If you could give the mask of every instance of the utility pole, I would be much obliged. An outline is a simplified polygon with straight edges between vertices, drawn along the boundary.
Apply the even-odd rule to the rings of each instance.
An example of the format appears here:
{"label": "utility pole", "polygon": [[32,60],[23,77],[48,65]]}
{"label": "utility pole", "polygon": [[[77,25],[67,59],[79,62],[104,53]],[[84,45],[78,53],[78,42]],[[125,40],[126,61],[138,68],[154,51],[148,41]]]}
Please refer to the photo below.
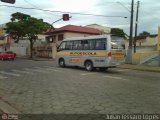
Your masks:
{"label": "utility pole", "polygon": [[136,53],[136,41],[137,35],[138,23],[138,19],[139,11],[139,7],[140,1],[137,1],[137,7],[136,18],[135,27],[135,31],[134,44],[134,53]]}
{"label": "utility pole", "polygon": [[133,11],[134,7],[134,0],[132,0],[131,7],[131,11],[130,24],[130,34],[129,41],[129,45],[127,53],[126,63],[131,64],[132,62],[132,49],[133,35],[133,17],[134,9]]}

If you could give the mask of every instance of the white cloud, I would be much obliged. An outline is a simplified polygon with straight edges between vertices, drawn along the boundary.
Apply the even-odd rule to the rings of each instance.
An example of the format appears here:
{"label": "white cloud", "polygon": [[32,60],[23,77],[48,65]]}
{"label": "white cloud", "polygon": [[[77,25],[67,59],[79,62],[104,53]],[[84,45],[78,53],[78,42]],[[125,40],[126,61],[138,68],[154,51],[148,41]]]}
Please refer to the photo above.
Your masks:
{"label": "white cloud", "polygon": [[[71,21],[63,22],[65,21],[60,21],[54,24],[54,26],[59,27],[67,24],[84,25],[95,23],[103,25],[105,25],[113,27],[119,27],[124,29],[127,34],[129,33],[130,14],[128,10],[124,7],[126,7],[130,9],[131,0],[79,0],[39,0],[41,1],[35,0],[26,0],[30,3],[38,7],[38,8],[51,10],[56,11],[73,12],[93,14],[97,14],[109,16],[126,16],[129,18],[125,19],[121,18],[105,17],[87,16],[81,15],[69,14],[73,17],[69,20]],[[157,28],[160,23],[159,18],[160,20],[160,15],[159,17],[160,12],[159,7],[160,9],[160,4],[159,0],[147,0],[140,0],[139,25],[139,30],[140,32],[144,30],[153,33],[157,33]],[[25,10],[10,8],[0,6],[0,13],[1,19],[0,24],[2,24],[9,21],[10,20],[10,16],[12,13],[19,12],[23,12],[32,16],[39,18],[41,18],[50,23],[57,20],[57,19],[61,18],[62,14],[63,13],[52,13],[35,10]],[[16,4],[13,5],[15,6],[30,7],[34,7],[33,6],[25,2],[25,0],[16,0]],[[12,5],[0,2],[0,5],[4,4],[7,5]],[[121,1],[121,4],[117,3],[117,1]]]}
{"label": "white cloud", "polygon": [[84,12],[89,10],[93,8],[94,6],[95,4],[96,6],[97,0],[91,0],[93,1],[87,0],[78,0],[80,1],[76,0],[66,0],[68,1],[64,0],[52,0],[55,1],[51,3],[53,6],[52,10],[68,11],[73,12]]}

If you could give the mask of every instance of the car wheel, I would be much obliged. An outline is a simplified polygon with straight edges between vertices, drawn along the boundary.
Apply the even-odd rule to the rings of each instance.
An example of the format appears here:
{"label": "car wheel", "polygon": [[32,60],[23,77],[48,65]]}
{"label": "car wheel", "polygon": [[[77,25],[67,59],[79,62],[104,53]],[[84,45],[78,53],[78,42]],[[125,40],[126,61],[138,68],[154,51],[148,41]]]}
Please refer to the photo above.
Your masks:
{"label": "car wheel", "polygon": [[88,71],[92,71],[93,69],[93,63],[91,61],[87,61],[85,64],[85,69]]}
{"label": "car wheel", "polygon": [[61,67],[65,67],[65,63],[64,59],[60,59],[59,62],[59,66]]}

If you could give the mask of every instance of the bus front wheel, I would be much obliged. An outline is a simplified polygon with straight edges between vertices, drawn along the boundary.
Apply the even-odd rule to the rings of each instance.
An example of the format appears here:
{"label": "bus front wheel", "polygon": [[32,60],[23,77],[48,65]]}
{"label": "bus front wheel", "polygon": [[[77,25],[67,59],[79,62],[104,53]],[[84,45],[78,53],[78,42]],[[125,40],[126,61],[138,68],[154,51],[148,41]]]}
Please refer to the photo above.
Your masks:
{"label": "bus front wheel", "polygon": [[93,69],[93,63],[91,61],[87,61],[85,64],[85,69],[88,71],[92,71]]}
{"label": "bus front wheel", "polygon": [[59,62],[59,66],[61,67],[65,67],[65,63],[64,59],[60,59]]}

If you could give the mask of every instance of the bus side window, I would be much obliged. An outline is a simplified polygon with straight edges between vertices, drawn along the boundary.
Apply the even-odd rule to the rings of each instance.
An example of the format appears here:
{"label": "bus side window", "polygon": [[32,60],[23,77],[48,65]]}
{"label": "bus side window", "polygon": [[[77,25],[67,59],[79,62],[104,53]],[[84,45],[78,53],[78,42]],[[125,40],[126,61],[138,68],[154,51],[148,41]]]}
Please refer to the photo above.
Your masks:
{"label": "bus side window", "polygon": [[74,42],[70,41],[67,41],[66,43],[65,50],[72,50],[72,43]]}
{"label": "bus side window", "polygon": [[88,50],[89,48],[88,40],[84,40],[83,43],[84,44],[83,48],[84,50]]}
{"label": "bus side window", "polygon": [[74,41],[73,44],[72,50],[73,48],[73,50],[77,50],[78,48],[78,41]]}
{"label": "bus side window", "polygon": [[80,50],[82,50],[82,44],[83,42],[82,41],[78,41],[78,45],[77,49]]}
{"label": "bus side window", "polygon": [[89,50],[94,50],[95,48],[95,40],[88,40]]}
{"label": "bus side window", "polygon": [[105,50],[106,48],[106,40],[104,39],[98,39],[100,40],[96,40],[95,49],[98,50]]}

